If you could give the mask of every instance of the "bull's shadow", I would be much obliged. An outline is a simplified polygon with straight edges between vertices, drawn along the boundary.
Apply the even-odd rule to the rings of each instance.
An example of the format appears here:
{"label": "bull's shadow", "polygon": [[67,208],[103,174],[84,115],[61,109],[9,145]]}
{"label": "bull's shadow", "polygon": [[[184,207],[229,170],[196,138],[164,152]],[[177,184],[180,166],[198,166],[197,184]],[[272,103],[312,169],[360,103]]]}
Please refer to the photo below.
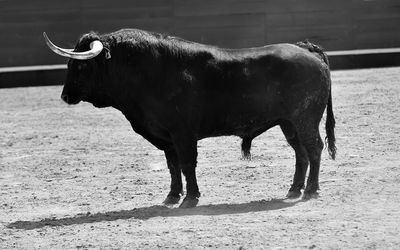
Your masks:
{"label": "bull's shadow", "polygon": [[64,226],[82,224],[93,223],[105,221],[115,221],[121,219],[128,219],[132,218],[136,219],[145,220],[155,217],[167,217],[190,216],[199,215],[210,216],[230,214],[236,214],[284,209],[285,208],[293,206],[301,200],[273,199],[268,201],[264,200],[258,201],[253,201],[248,203],[236,204],[224,204],[199,206],[195,208],[186,209],[174,208],[170,208],[163,206],[153,206],[133,209],[92,214],[79,214],[73,217],[59,218],[48,218],[38,221],[17,221],[9,224],[6,228],[23,229],[28,230],[40,228],[47,226]]}

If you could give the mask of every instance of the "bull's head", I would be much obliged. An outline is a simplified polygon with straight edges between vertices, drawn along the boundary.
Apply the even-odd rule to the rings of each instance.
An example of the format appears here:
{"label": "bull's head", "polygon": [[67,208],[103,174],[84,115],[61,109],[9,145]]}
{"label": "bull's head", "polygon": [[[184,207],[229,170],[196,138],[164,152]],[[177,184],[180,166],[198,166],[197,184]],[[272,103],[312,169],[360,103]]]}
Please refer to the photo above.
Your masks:
{"label": "bull's head", "polygon": [[43,33],[47,45],[55,53],[64,57],[70,58],[68,62],[68,69],[67,76],[61,96],[62,100],[69,104],[76,104],[82,101],[90,102],[98,107],[105,107],[110,105],[107,100],[107,91],[105,88],[103,78],[105,63],[105,59],[111,58],[109,49],[105,47],[98,36],[93,33],[85,35],[81,38],[74,49],[65,49],[58,47],[51,42],[45,33]]}

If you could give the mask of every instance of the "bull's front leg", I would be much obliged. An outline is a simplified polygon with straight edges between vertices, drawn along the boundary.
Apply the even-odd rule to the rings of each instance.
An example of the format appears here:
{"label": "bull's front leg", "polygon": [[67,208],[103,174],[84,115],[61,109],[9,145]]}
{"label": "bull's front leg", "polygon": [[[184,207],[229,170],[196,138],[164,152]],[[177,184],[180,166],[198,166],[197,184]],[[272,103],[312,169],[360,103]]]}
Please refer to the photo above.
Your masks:
{"label": "bull's front leg", "polygon": [[170,192],[164,201],[163,204],[167,205],[171,205],[179,203],[180,198],[183,193],[182,183],[181,170],[179,165],[178,158],[176,151],[173,149],[169,149],[164,151],[171,178]]}
{"label": "bull's front leg", "polygon": [[199,201],[200,194],[197,183],[196,174],[195,172],[196,164],[185,164],[181,165],[183,174],[184,174],[186,181],[186,185],[187,193],[183,201],[179,207],[182,208],[187,208],[196,207]]}
{"label": "bull's front leg", "polygon": [[197,153],[197,141],[193,135],[189,133],[183,133],[180,130],[179,134],[173,136],[174,145],[178,158],[180,168],[185,177],[186,181],[186,195],[183,201],[180,206],[180,208],[188,208],[195,207],[198,203],[200,195],[199,189],[197,183],[196,175]]}

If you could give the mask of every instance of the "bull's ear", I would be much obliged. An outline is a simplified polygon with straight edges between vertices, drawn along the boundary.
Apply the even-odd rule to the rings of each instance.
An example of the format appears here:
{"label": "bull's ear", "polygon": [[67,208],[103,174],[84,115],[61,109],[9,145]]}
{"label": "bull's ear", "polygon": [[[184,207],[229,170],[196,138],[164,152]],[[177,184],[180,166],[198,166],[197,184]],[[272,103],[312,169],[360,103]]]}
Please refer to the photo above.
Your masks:
{"label": "bull's ear", "polygon": [[105,53],[105,58],[107,59],[111,59],[111,54],[109,49],[105,47],[104,49]]}

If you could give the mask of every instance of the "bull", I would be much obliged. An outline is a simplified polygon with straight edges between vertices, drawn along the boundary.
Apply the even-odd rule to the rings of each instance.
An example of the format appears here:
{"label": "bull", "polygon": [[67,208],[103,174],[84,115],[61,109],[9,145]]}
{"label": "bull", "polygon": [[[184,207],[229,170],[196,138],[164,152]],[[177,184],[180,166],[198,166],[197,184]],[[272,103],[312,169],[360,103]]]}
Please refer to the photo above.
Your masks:
{"label": "bull", "polygon": [[[77,104],[81,101],[88,102],[99,108],[113,107],[121,111],[130,123],[134,131],[142,136],[157,148],[164,151],[171,178],[170,191],[163,203],[167,205],[178,204],[183,194],[182,172],[186,181],[186,195],[179,207],[185,208],[194,207],[198,204],[200,194],[196,178],[197,152],[197,142],[203,138],[232,135],[241,137],[243,154],[248,157],[252,139],[274,126],[279,125],[288,143],[294,149],[296,158],[294,178],[286,197],[299,198],[304,188],[303,198],[307,199],[318,195],[321,154],[324,144],[319,131],[319,125],[326,108],[327,111],[325,129],[329,155],[334,159],[336,151],[334,130],[335,124],[332,106],[330,70],[327,56],[320,47],[309,42],[303,42],[295,44],[276,44],[253,48],[239,49],[228,49],[191,42],[177,37],[135,29],[124,29],[112,33],[100,34],[93,32],[81,36],[74,49],[66,49],[55,46],[44,33],[45,40],[49,48],[57,54],[69,58],[67,74],[61,97],[68,104]],[[305,181],[308,165],[310,165],[309,175],[305,187]]]}

